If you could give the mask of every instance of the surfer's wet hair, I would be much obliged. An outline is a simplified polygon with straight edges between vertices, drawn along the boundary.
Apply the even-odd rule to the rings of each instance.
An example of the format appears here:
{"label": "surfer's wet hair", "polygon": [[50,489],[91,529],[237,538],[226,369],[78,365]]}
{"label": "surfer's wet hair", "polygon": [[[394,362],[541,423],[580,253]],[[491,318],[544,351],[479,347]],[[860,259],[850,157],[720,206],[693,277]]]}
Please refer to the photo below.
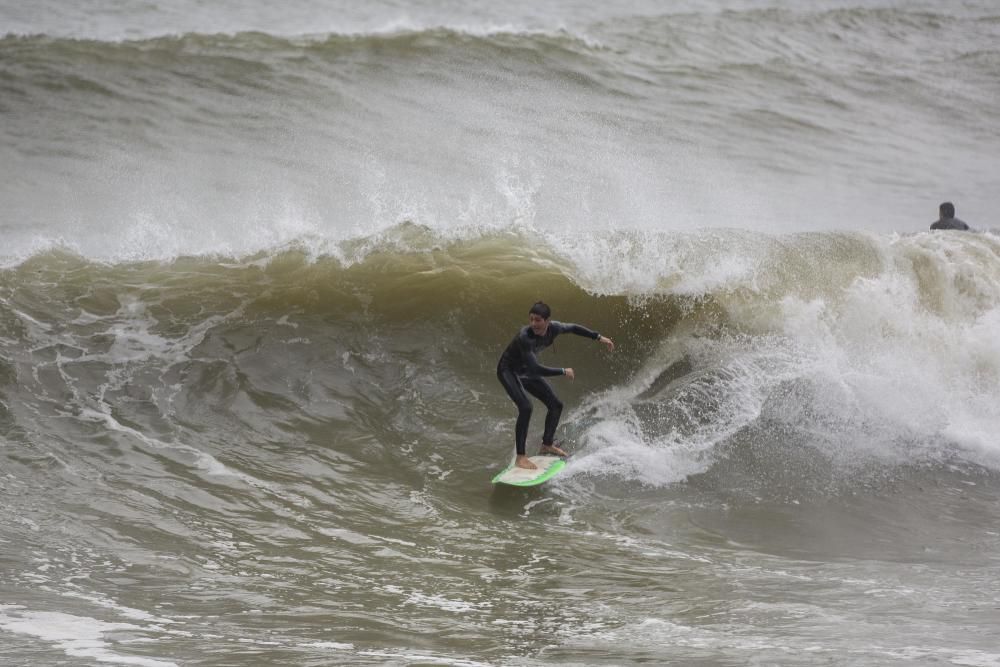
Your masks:
{"label": "surfer's wet hair", "polygon": [[542,301],[538,301],[533,305],[529,311],[529,315],[533,314],[537,315],[546,320],[550,319],[551,315],[551,310],[549,306]]}
{"label": "surfer's wet hair", "polygon": [[945,202],[939,205],[939,213],[942,218],[953,218],[955,215],[955,209],[954,205],[950,202]]}

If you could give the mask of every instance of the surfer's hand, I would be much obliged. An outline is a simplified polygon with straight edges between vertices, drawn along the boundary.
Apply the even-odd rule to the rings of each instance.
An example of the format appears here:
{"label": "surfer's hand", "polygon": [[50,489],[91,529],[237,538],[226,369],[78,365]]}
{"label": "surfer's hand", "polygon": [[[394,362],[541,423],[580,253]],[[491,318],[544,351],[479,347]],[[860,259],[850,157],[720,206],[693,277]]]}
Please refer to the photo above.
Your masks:
{"label": "surfer's hand", "polygon": [[615,346],[613,340],[605,336],[599,336],[598,342],[606,346],[609,352],[613,352]]}
{"label": "surfer's hand", "polygon": [[575,378],[575,373],[573,369],[571,368],[564,368],[563,371],[564,371],[564,375],[570,379],[570,380],[574,380]]}

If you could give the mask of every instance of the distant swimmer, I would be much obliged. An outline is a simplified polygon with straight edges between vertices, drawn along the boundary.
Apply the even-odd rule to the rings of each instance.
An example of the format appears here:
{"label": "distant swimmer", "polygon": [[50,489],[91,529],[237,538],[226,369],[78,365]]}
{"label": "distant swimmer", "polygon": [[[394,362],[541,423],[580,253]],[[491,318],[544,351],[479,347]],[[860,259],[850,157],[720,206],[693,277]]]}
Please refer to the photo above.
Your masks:
{"label": "distant swimmer", "polygon": [[939,219],[930,226],[930,230],[970,230],[969,226],[961,220],[955,217],[955,206],[950,202],[943,202],[939,208]]}
{"label": "distant swimmer", "polygon": [[568,333],[590,338],[606,346],[609,352],[614,350],[614,344],[611,339],[580,325],[551,321],[551,307],[540,301],[534,304],[529,311],[529,324],[521,329],[501,355],[497,369],[497,377],[518,410],[515,432],[516,457],[515,466],[532,470],[538,467],[526,456],[526,442],[532,407],[528,394],[540,400],[547,408],[547,412],[540,454],[566,456],[566,452],[554,443],[554,435],[564,406],[544,377],[564,375],[572,379],[576,378],[573,368],[558,368],[542,366],[538,361],[537,353],[550,346],[558,335]]}

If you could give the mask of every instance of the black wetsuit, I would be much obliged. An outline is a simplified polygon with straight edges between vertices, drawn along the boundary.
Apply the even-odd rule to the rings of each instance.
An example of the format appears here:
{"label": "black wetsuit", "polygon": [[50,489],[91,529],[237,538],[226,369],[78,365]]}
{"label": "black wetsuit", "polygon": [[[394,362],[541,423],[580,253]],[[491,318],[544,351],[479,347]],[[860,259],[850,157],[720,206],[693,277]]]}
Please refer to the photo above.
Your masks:
{"label": "black wetsuit", "polygon": [[949,218],[941,218],[930,226],[930,230],[964,230],[966,231],[970,229],[968,225],[960,219],[953,217]]}
{"label": "black wetsuit", "polygon": [[550,321],[545,336],[537,336],[530,326],[523,327],[510,343],[500,358],[497,369],[497,377],[518,409],[518,415],[515,432],[515,440],[517,455],[525,455],[528,428],[532,412],[532,404],[527,394],[534,396],[544,403],[548,410],[542,442],[548,445],[553,443],[554,434],[560,418],[563,405],[543,377],[563,375],[565,369],[542,366],[538,361],[537,353],[550,346],[559,334],[568,333],[599,340],[600,334],[580,325]]}

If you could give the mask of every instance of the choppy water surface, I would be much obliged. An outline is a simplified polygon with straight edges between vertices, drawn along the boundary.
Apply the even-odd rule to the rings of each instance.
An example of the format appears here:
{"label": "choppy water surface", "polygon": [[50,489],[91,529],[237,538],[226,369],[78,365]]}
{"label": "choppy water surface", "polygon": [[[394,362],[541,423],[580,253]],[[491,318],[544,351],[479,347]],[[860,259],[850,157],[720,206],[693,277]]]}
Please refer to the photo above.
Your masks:
{"label": "choppy water surface", "polygon": [[[344,8],[122,4],[0,6],[0,230],[0,662],[13,665],[704,664],[998,664],[1000,540],[1000,247],[995,226],[999,17],[989,2],[947,9],[898,3],[732,3],[602,8],[578,3]],[[510,459],[514,410],[493,375],[497,358],[539,297],[553,304],[556,319],[583,323],[617,340],[611,356],[585,339],[561,338],[541,361],[577,369],[577,381],[552,380],[567,405],[561,435],[573,454],[566,472],[538,489],[491,488],[489,478]],[[952,198],[976,234],[927,233],[941,200]]]}

